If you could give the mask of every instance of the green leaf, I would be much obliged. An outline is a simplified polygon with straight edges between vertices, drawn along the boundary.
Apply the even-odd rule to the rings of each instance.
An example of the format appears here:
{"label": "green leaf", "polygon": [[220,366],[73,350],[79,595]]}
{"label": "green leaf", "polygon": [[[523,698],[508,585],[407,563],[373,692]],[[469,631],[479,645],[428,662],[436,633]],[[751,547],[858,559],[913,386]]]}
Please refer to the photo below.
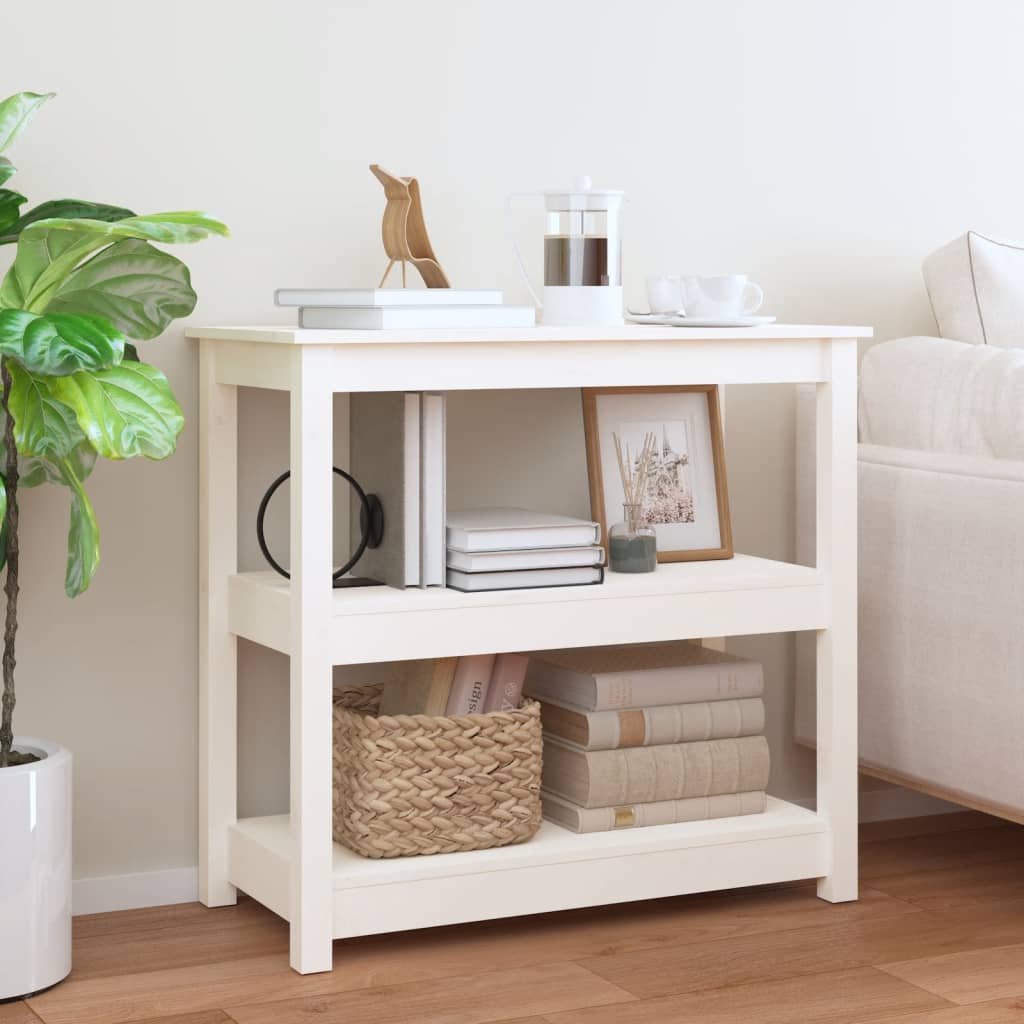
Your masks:
{"label": "green leaf", "polygon": [[193,311],[197,297],[191,286],[188,268],[176,257],[155,248],[146,241],[125,238],[102,250],[74,271],[55,292],[48,306],[50,312],[78,313],[104,317],[127,336],[138,339],[156,338],[175,319],[187,316]]}
{"label": "green leaf", "polygon": [[54,396],[73,410],[82,432],[100,455],[113,460],[141,455],[154,459],[165,459],[174,452],[177,438],[184,425],[184,418],[165,376],[156,368],[144,363],[123,363],[117,367],[94,373],[80,372],[50,381]]}
{"label": "green leaf", "polygon": [[124,337],[103,317],[52,313],[37,315],[20,310],[0,310],[0,354],[8,355],[17,360],[30,372],[46,376],[64,376],[80,370],[92,371],[105,369],[120,363],[124,352]]}
{"label": "green leaf", "polygon": [[16,169],[10,160],[6,157],[0,156],[0,185],[6,183],[13,175]]}
{"label": "green leaf", "polygon": [[[39,486],[45,483],[54,484],[65,484],[62,464],[63,460],[54,461],[47,458],[21,456],[20,461],[19,487],[29,488]],[[98,456],[87,440],[83,439],[74,447],[66,458],[80,481],[87,479],[91,474],[97,460]]]}
{"label": "green leaf", "polygon": [[123,362],[139,362],[141,361],[137,347],[133,344],[126,342]]}
{"label": "green leaf", "polygon": [[93,508],[80,479],[75,472],[70,460],[62,460],[61,469],[64,481],[71,491],[70,517],[65,582],[65,590],[68,597],[76,597],[87,589],[99,564],[100,557],[98,525]]}
{"label": "green leaf", "polygon": [[0,309],[0,352],[11,354],[20,359],[23,351],[24,343],[24,334],[30,324],[39,317],[35,314],[22,310],[12,309],[8,310]]}
{"label": "green leaf", "polygon": [[105,204],[73,199],[59,199],[45,202],[24,213],[17,219],[0,230],[0,245],[16,242],[21,232],[32,224],[45,219],[90,219],[108,222],[134,216],[134,212],[127,208]]}
{"label": "green leaf", "polygon": [[34,312],[44,312],[57,289],[79,264],[93,252],[120,238],[132,238],[166,243],[199,241],[212,233],[227,234],[227,228],[218,221],[200,213],[180,212],[128,218],[110,223],[92,219],[53,219],[40,221],[26,228],[19,237],[17,255],[0,288],[0,307],[25,309]]}
{"label": "green leaf", "polygon": [[10,96],[0,102],[0,152],[6,149],[27,125],[41,105],[55,94],[39,94],[28,92],[22,92]]}
{"label": "green leaf", "polygon": [[6,189],[0,189],[0,232],[9,230],[9,226],[18,220],[20,206],[27,201],[25,196],[15,191]]}
{"label": "green leaf", "polygon": [[[31,373],[11,359],[6,362],[13,381],[8,405],[15,422],[15,439],[19,452],[24,455],[60,459],[67,458],[75,447],[83,440],[83,433],[76,420],[74,411],[51,392],[52,381]],[[56,378],[53,380],[65,380],[70,378]]]}

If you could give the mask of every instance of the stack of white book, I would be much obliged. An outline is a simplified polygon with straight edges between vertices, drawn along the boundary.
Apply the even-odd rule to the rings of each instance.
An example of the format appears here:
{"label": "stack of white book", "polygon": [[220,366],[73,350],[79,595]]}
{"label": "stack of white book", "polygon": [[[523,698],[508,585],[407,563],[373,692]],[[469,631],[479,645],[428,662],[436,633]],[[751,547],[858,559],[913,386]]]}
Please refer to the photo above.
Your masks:
{"label": "stack of white book", "polygon": [[454,589],[471,592],[599,584],[603,581],[604,550],[600,545],[600,526],[594,522],[562,515],[502,507],[476,509],[448,514],[447,522],[447,585]]}
{"label": "stack of white book", "polygon": [[299,328],[381,330],[387,329],[474,328],[505,328],[534,326],[536,313],[532,306],[504,306],[502,291],[493,289],[477,290],[439,288],[433,289],[391,288],[387,289],[278,289],[274,296],[278,306],[298,307]]}

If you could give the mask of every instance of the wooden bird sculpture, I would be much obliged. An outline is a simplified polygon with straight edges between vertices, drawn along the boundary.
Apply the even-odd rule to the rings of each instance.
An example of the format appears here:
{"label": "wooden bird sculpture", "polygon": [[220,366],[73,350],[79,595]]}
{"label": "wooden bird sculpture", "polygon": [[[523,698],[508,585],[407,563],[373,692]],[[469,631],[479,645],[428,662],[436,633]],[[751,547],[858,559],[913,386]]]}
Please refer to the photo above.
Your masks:
{"label": "wooden bird sculpture", "polygon": [[389,263],[378,287],[383,287],[395,263],[402,262],[402,286],[406,287],[406,262],[410,263],[419,271],[427,288],[449,288],[450,283],[434,253],[426,230],[417,178],[399,177],[373,163],[369,168],[383,185],[387,202],[383,216],[382,237]]}

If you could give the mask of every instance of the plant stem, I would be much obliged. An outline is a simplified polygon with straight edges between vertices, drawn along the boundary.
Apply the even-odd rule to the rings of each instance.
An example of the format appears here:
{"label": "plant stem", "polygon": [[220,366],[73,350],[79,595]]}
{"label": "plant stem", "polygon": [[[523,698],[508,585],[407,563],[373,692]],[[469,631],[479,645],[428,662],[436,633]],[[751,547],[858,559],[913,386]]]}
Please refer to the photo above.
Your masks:
{"label": "plant stem", "polygon": [[5,585],[6,609],[2,662],[3,690],[0,711],[0,768],[8,767],[13,741],[13,715],[15,704],[15,643],[18,624],[17,607],[19,589],[18,488],[19,466],[14,434],[14,421],[9,409],[9,397],[12,381],[5,358],[0,363],[3,391],[2,401],[5,418],[3,441],[5,456],[5,478],[7,497],[7,568]]}

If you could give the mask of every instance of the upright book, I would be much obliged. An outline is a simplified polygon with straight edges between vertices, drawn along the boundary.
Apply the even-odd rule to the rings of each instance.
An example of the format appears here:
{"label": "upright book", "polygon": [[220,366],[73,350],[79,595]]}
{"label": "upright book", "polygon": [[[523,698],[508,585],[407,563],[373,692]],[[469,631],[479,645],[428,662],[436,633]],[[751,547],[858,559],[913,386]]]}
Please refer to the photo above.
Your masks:
{"label": "upright book", "polygon": [[766,794],[762,791],[748,792],[595,808],[585,808],[542,790],[542,805],[544,817],[574,832],[588,833],[628,828],[672,824],[762,813],[766,806]]}
{"label": "upright book", "polygon": [[763,673],[761,664],[684,641],[637,645],[624,645],[537,652],[532,655],[525,688],[527,695],[542,701],[551,699],[589,711],[756,697],[763,694]]}
{"label": "upright book", "polygon": [[483,707],[484,711],[514,710],[520,706],[523,686],[529,660],[528,655],[520,653],[502,653],[496,657]]}
{"label": "upright book", "polygon": [[495,662],[495,654],[459,657],[446,710],[447,715],[477,714],[483,711]]}
{"label": "upright book", "polygon": [[403,665],[404,671],[400,679],[388,683],[382,691],[379,711],[380,715],[424,715],[439,716],[445,714],[457,665],[457,658],[447,657],[408,662]]}
{"label": "upright book", "polygon": [[351,289],[278,289],[275,293],[275,303],[279,306],[310,307],[383,307],[410,306],[490,306],[501,305],[504,296],[500,289],[482,289],[476,290],[440,288],[429,289],[413,288],[367,288]]}
{"label": "upright book", "polygon": [[446,514],[446,432],[445,428],[446,408],[445,395],[424,392],[421,396],[421,446],[420,493],[421,497],[420,586],[445,586]]}
{"label": "upright book", "polygon": [[761,698],[732,699],[603,711],[585,711],[549,697],[540,705],[544,733],[585,750],[602,750],[758,735],[764,731],[765,707]]}
{"label": "upright book", "polygon": [[[366,492],[378,494],[384,513],[383,540],[379,547],[366,549],[357,566],[359,574],[399,588],[419,585],[421,577],[420,549],[421,529],[420,471],[421,467],[420,422],[420,395],[416,393],[386,392],[352,394],[350,401],[350,472]],[[360,501],[352,495],[350,536],[353,548],[360,540]]]}
{"label": "upright book", "polygon": [[447,522],[447,543],[449,548],[461,552],[518,551],[552,547],[594,546],[600,542],[600,528],[597,523],[564,515],[531,511],[512,507],[488,507],[450,513]]}
{"label": "upright book", "polygon": [[743,738],[586,752],[549,738],[544,743],[542,783],[544,789],[583,807],[604,807],[753,791],[765,790],[769,779],[770,761],[768,743],[762,735]]}

